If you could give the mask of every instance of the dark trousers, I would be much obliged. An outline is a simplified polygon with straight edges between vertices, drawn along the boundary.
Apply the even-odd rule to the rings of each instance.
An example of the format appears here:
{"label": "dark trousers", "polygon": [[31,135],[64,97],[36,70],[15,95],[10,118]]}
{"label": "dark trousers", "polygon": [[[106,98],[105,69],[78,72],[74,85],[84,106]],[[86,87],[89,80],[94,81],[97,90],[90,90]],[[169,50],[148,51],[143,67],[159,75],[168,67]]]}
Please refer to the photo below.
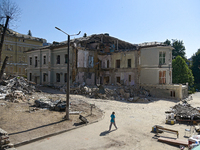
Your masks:
{"label": "dark trousers", "polygon": [[111,129],[113,123],[114,125],[117,130],[117,127],[115,123],[116,122],[110,122],[109,132]]}

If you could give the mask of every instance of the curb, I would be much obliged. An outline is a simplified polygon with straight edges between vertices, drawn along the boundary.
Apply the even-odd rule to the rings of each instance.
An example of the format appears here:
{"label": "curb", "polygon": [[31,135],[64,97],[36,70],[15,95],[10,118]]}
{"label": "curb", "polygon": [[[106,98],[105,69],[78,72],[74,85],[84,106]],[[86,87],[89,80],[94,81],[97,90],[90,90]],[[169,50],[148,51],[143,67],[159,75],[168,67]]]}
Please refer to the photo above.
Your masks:
{"label": "curb", "polygon": [[101,111],[103,114],[101,118],[97,119],[97,120],[90,123],[84,124],[77,127],[72,128],[64,130],[50,134],[43,136],[39,137],[29,140],[14,144],[14,147],[18,147],[21,146],[31,143],[44,139],[50,137],[63,133],[76,129],[81,128],[81,127],[89,125],[100,121],[103,120],[104,116],[105,118],[105,111],[104,113],[101,109]]}

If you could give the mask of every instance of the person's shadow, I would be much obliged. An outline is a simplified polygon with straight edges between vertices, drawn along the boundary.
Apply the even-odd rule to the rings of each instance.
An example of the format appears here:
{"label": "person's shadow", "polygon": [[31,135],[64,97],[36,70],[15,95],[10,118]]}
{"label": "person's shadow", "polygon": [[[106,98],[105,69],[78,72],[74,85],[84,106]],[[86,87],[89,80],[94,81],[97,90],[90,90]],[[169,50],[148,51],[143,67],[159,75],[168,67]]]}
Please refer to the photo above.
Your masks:
{"label": "person's shadow", "polygon": [[115,129],[110,131],[107,130],[100,133],[100,136],[104,136],[118,129]]}

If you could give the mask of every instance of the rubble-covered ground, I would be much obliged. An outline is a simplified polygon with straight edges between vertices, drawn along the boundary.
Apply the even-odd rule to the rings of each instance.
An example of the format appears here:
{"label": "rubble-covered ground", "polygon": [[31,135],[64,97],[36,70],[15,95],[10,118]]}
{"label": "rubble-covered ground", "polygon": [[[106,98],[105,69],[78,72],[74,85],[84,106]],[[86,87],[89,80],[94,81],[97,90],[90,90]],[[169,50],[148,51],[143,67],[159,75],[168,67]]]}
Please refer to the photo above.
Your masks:
{"label": "rubble-covered ground", "polygon": [[[81,124],[81,120],[79,119],[79,115],[76,114],[70,115],[70,120],[67,121],[63,119],[66,113],[65,111],[58,111],[50,110],[47,108],[43,108],[35,107],[35,100],[40,99],[50,99],[53,101],[59,100],[66,101],[66,94],[62,94],[60,91],[46,87],[38,87],[34,88],[34,86],[29,83],[23,78],[17,77],[6,82],[5,85],[0,86],[1,95],[0,104],[0,127],[8,132],[10,139],[11,143],[15,144],[24,141],[46,135],[50,134],[75,127]],[[89,104],[81,100],[76,98],[77,97],[70,96],[70,112],[79,112],[82,116],[86,117],[89,122],[92,122],[102,117],[103,113],[96,106],[92,111],[92,116],[90,112],[91,108]]]}

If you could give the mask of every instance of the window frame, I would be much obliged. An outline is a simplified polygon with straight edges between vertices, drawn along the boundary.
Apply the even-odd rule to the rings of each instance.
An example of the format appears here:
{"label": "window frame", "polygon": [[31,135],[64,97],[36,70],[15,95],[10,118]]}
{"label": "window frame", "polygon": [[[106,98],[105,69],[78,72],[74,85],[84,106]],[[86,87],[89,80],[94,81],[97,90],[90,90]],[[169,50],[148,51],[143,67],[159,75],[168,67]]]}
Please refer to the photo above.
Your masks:
{"label": "window frame", "polygon": [[166,62],[166,52],[164,51],[160,51],[159,54],[159,65],[164,65]]}

